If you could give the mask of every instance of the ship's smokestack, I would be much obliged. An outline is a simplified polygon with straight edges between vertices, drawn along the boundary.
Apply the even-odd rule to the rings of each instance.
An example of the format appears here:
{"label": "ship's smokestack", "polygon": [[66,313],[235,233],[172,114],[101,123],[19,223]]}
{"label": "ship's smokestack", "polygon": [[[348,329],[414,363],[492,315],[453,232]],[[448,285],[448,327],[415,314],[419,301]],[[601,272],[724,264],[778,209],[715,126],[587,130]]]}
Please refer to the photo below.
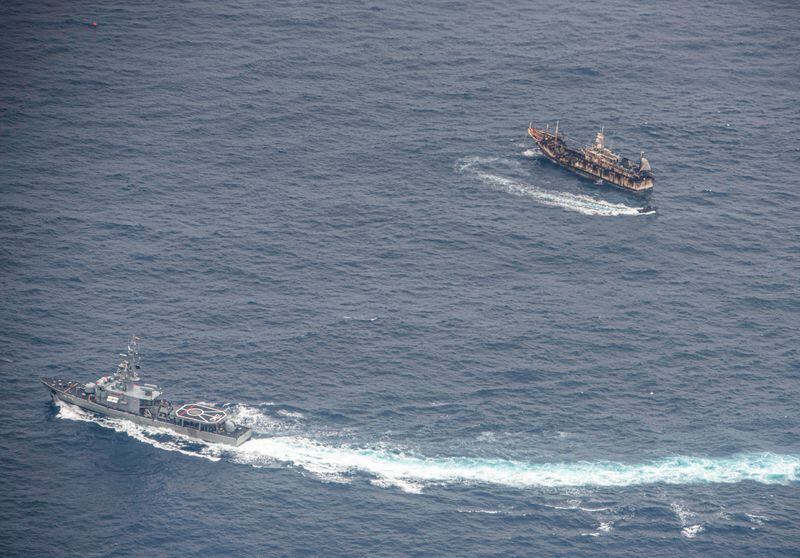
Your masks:
{"label": "ship's smokestack", "polygon": [[604,147],[604,128],[599,132],[597,133],[594,148],[602,150]]}
{"label": "ship's smokestack", "polygon": [[648,161],[645,157],[643,150],[640,155],[640,171],[643,172],[651,172],[651,168]]}

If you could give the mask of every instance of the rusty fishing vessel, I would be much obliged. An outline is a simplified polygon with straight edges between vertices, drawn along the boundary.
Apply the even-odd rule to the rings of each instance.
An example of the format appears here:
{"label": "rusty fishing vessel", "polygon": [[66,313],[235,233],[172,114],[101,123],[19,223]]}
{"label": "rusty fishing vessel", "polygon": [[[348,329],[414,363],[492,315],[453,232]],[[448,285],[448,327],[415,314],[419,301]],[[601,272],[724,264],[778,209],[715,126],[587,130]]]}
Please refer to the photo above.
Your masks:
{"label": "rusty fishing vessel", "polygon": [[550,132],[549,125],[544,129],[539,129],[530,124],[527,132],[536,143],[540,150],[549,160],[582,176],[607,183],[631,192],[644,193],[653,188],[654,178],[649,164],[642,151],[638,162],[630,160],[606,148],[604,130],[599,131],[593,144],[579,149],[568,146],[563,136],[559,137],[558,121],[554,132]]}
{"label": "rusty fishing vessel", "polygon": [[109,417],[127,420],[143,426],[169,429],[179,434],[208,442],[239,446],[250,438],[252,433],[250,428],[234,423],[225,410],[203,402],[195,403],[175,402],[164,399],[162,389],[155,385],[140,382],[139,371],[138,337],[134,336],[127,348],[127,353],[121,353],[122,360],[113,374],[104,376],[95,381],[84,384],[76,380],[61,378],[40,378],[42,382],[50,392],[53,401],[63,401],[93,413]]}

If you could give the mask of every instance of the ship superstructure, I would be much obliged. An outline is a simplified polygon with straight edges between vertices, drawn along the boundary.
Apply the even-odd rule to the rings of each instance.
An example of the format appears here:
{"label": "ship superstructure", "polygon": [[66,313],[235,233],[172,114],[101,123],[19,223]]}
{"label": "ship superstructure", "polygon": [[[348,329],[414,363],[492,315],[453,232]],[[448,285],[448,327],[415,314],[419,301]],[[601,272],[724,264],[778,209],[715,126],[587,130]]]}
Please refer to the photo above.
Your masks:
{"label": "ship superstructure", "polygon": [[598,132],[593,145],[578,149],[568,146],[563,136],[559,137],[558,122],[553,133],[548,127],[541,129],[529,125],[528,132],[544,155],[553,162],[585,177],[605,182],[633,192],[645,192],[653,188],[654,179],[650,165],[642,151],[638,162],[625,158],[606,147],[604,130]]}
{"label": "ship superstructure", "polygon": [[139,338],[134,336],[128,346],[126,353],[121,353],[122,360],[113,374],[85,384],[62,378],[41,378],[42,383],[50,390],[53,401],[60,400],[77,406],[94,413],[128,420],[144,426],[150,426],[170,429],[180,434],[210,442],[237,446],[250,438],[252,433],[250,429],[234,423],[225,410],[206,403],[184,403],[172,402],[162,397],[164,392],[154,384],[140,383],[139,370]]}

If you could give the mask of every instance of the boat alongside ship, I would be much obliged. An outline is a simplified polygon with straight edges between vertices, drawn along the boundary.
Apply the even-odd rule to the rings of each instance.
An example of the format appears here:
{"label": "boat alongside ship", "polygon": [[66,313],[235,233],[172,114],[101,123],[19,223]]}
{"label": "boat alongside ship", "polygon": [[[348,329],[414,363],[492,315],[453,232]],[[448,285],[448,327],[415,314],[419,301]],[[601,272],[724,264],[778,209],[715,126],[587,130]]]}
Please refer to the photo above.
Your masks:
{"label": "boat alongside ship", "polygon": [[589,179],[601,181],[635,193],[646,193],[654,187],[654,177],[649,163],[642,151],[638,162],[627,159],[605,147],[605,135],[603,130],[597,133],[596,139],[592,145],[578,149],[568,146],[563,136],[559,137],[558,121],[554,132],[550,132],[549,125],[544,129],[539,129],[529,124],[528,133],[545,157],[556,164]]}
{"label": "boat alongside ship", "polygon": [[61,401],[100,415],[127,420],[146,427],[165,428],[185,436],[208,442],[239,446],[252,436],[251,429],[235,423],[225,410],[203,402],[197,403],[172,402],[162,397],[164,392],[156,385],[140,383],[138,346],[139,338],[134,336],[127,348],[127,353],[121,354],[122,360],[113,374],[85,384],[75,380],[60,378],[41,378],[42,383],[49,389],[53,402]]}

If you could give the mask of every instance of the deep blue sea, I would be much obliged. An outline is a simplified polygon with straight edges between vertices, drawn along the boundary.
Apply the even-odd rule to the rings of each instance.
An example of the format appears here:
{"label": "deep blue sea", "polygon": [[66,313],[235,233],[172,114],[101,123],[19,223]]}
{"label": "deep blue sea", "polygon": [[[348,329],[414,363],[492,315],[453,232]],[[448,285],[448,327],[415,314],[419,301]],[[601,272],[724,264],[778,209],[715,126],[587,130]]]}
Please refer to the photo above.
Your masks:
{"label": "deep blue sea", "polygon": [[[273,2],[2,2],[0,8],[0,371],[3,385],[0,445],[0,556],[798,556],[800,547],[800,5],[793,1],[667,2]],[[236,449],[206,445],[51,403],[40,376],[63,376],[88,381],[112,372],[132,333],[142,336],[143,377],[164,387],[171,399],[217,402],[255,431],[255,439]],[[645,199],[584,180],[544,160],[526,134],[526,127],[556,123],[575,145],[589,144],[602,126],[614,149],[633,159],[644,149],[657,177],[655,191]]]}

